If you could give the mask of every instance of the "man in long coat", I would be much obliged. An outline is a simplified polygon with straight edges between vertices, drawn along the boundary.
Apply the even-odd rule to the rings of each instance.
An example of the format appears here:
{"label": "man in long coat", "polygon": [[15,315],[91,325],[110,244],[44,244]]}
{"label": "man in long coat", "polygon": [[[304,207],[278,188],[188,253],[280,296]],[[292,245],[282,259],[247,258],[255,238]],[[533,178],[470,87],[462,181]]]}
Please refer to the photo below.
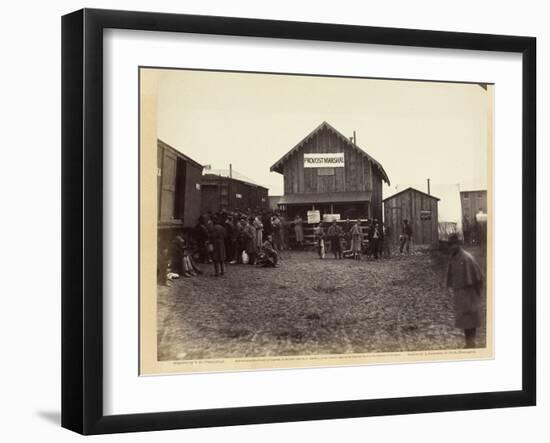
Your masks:
{"label": "man in long coat", "polygon": [[341,227],[337,225],[337,221],[333,221],[332,225],[328,228],[327,235],[330,241],[332,251],[335,259],[342,259],[341,239],[343,236],[343,232]]}
{"label": "man in long coat", "polygon": [[264,226],[259,216],[256,216],[253,221],[253,226],[255,229],[256,243],[257,249],[261,249],[263,242],[263,230]]}
{"label": "man in long coat", "polygon": [[303,221],[299,214],[295,216],[294,223],[295,239],[297,244],[300,249],[303,249],[304,234],[303,229]]}
{"label": "man in long coat", "polygon": [[351,240],[351,249],[353,253],[354,260],[361,260],[362,246],[362,242],[363,236],[360,223],[360,220],[357,220],[355,224],[351,228],[349,232]]}
{"label": "man in long coat", "polygon": [[462,249],[457,234],[451,234],[448,239],[449,244],[450,258],[447,273],[447,286],[453,297],[455,318],[455,327],[459,328],[464,330],[466,348],[474,348],[475,344],[476,330],[481,326],[481,293],[483,286],[483,278],[481,270],[472,255]]}
{"label": "man in long coat", "polygon": [[254,265],[255,263],[258,250],[257,239],[257,235],[256,228],[252,224],[253,220],[248,219],[243,229],[243,233],[245,237],[246,244],[245,249],[249,257],[249,264]]}
{"label": "man in long coat", "polygon": [[215,272],[215,276],[222,275],[222,277],[225,273],[225,266],[226,254],[225,243],[227,234],[226,230],[223,226],[220,218],[216,218],[214,221],[214,225],[211,232],[211,240],[213,247],[213,251],[212,256],[214,264]]}

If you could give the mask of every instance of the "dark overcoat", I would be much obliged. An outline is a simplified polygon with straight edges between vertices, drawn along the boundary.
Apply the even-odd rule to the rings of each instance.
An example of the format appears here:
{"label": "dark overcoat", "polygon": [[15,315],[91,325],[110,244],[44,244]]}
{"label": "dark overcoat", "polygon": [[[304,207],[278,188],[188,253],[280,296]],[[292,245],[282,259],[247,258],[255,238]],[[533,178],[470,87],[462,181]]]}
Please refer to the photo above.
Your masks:
{"label": "dark overcoat", "polygon": [[447,286],[452,289],[454,302],[455,323],[455,327],[462,329],[478,328],[481,324],[481,292],[483,285],[483,278],[481,270],[472,255],[465,251],[461,248],[455,255],[450,257],[447,273]]}
{"label": "dark overcoat", "polygon": [[224,227],[219,224],[215,224],[212,230],[211,237],[213,248],[212,258],[214,262],[224,262],[226,259],[226,251],[225,247],[226,231]]}
{"label": "dark overcoat", "polygon": [[257,239],[256,234],[256,229],[251,224],[247,224],[244,228],[243,231],[246,241],[246,245],[245,247],[247,254],[256,254],[258,251]]}

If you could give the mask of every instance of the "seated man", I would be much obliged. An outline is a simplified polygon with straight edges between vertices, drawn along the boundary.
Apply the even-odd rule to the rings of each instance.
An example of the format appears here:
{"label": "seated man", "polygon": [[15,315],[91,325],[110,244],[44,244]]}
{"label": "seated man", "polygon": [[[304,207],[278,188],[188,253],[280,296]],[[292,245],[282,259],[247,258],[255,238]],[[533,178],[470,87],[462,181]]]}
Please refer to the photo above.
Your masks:
{"label": "seated man", "polygon": [[262,256],[260,262],[261,265],[265,267],[276,267],[278,262],[278,254],[274,246],[271,233],[262,244]]}
{"label": "seated man", "polygon": [[173,271],[186,278],[202,274],[202,272],[199,267],[195,264],[192,256],[193,252],[191,246],[187,241],[183,233],[178,233],[173,241],[174,252],[175,256],[175,265]]}

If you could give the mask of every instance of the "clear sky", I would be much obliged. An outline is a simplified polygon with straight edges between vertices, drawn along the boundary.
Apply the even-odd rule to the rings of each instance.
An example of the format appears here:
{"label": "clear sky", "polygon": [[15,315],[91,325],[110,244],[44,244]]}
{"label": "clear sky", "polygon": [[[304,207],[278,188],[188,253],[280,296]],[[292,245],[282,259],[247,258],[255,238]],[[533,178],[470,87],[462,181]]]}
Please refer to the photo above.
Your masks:
{"label": "clear sky", "polygon": [[202,164],[209,164],[215,169],[228,169],[231,162],[234,169],[259,184],[268,187],[270,196],[283,194],[283,175],[269,172],[269,167],[292,148],[306,135],[325,120],[348,137],[356,130],[358,145],[382,164],[391,181],[391,187],[384,186],[384,198],[410,185],[426,192],[426,179],[430,177],[434,196],[437,189],[487,189],[487,119],[489,108],[488,92],[478,85],[445,83],[237,73],[177,70],[160,70],[159,74],[158,137]]}

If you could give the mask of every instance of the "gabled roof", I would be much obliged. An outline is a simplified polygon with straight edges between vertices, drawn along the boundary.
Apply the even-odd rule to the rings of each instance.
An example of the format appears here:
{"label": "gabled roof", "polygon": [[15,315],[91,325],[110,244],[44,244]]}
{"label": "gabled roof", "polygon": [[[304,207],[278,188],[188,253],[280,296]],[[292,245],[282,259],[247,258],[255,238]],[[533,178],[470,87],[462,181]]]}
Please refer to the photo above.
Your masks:
{"label": "gabled roof", "polygon": [[427,197],[440,201],[440,199],[432,195],[428,194],[424,192],[411,187],[409,187],[392,195],[382,200],[384,202],[397,196],[401,194],[409,191],[413,191],[417,193],[421,194]]}
{"label": "gabled roof", "polygon": [[485,189],[471,188],[473,189],[461,190],[460,189],[460,194],[478,193],[487,193],[487,190]]}
{"label": "gabled roof", "polygon": [[177,155],[187,161],[194,165],[198,168],[203,169],[203,165],[200,164],[183,153],[177,149],[160,139],[157,139],[157,145],[161,145],[162,147],[167,148],[171,150]]}
{"label": "gabled roof", "polygon": [[211,185],[213,181],[219,182],[221,180],[228,180],[245,184],[254,188],[261,188],[266,190],[270,189],[253,182],[242,180],[238,178],[215,174],[210,173],[206,173],[202,175],[202,179],[201,183],[204,185],[210,184],[208,182],[209,180]]}
{"label": "gabled roof", "polygon": [[204,174],[209,174],[228,178],[232,178],[244,182],[251,184],[257,185],[259,184],[234,169],[231,170],[227,169],[210,169],[204,171]]}
{"label": "gabled roof", "polygon": [[323,129],[327,129],[335,134],[349,146],[356,150],[363,156],[368,158],[379,171],[384,181],[389,185],[391,185],[389,179],[381,164],[363,150],[331,125],[325,121],[324,121],[304,138],[295,146],[276,162],[271,166],[270,171],[274,172],[283,173],[283,164],[290,156],[304,145],[310,139]]}

